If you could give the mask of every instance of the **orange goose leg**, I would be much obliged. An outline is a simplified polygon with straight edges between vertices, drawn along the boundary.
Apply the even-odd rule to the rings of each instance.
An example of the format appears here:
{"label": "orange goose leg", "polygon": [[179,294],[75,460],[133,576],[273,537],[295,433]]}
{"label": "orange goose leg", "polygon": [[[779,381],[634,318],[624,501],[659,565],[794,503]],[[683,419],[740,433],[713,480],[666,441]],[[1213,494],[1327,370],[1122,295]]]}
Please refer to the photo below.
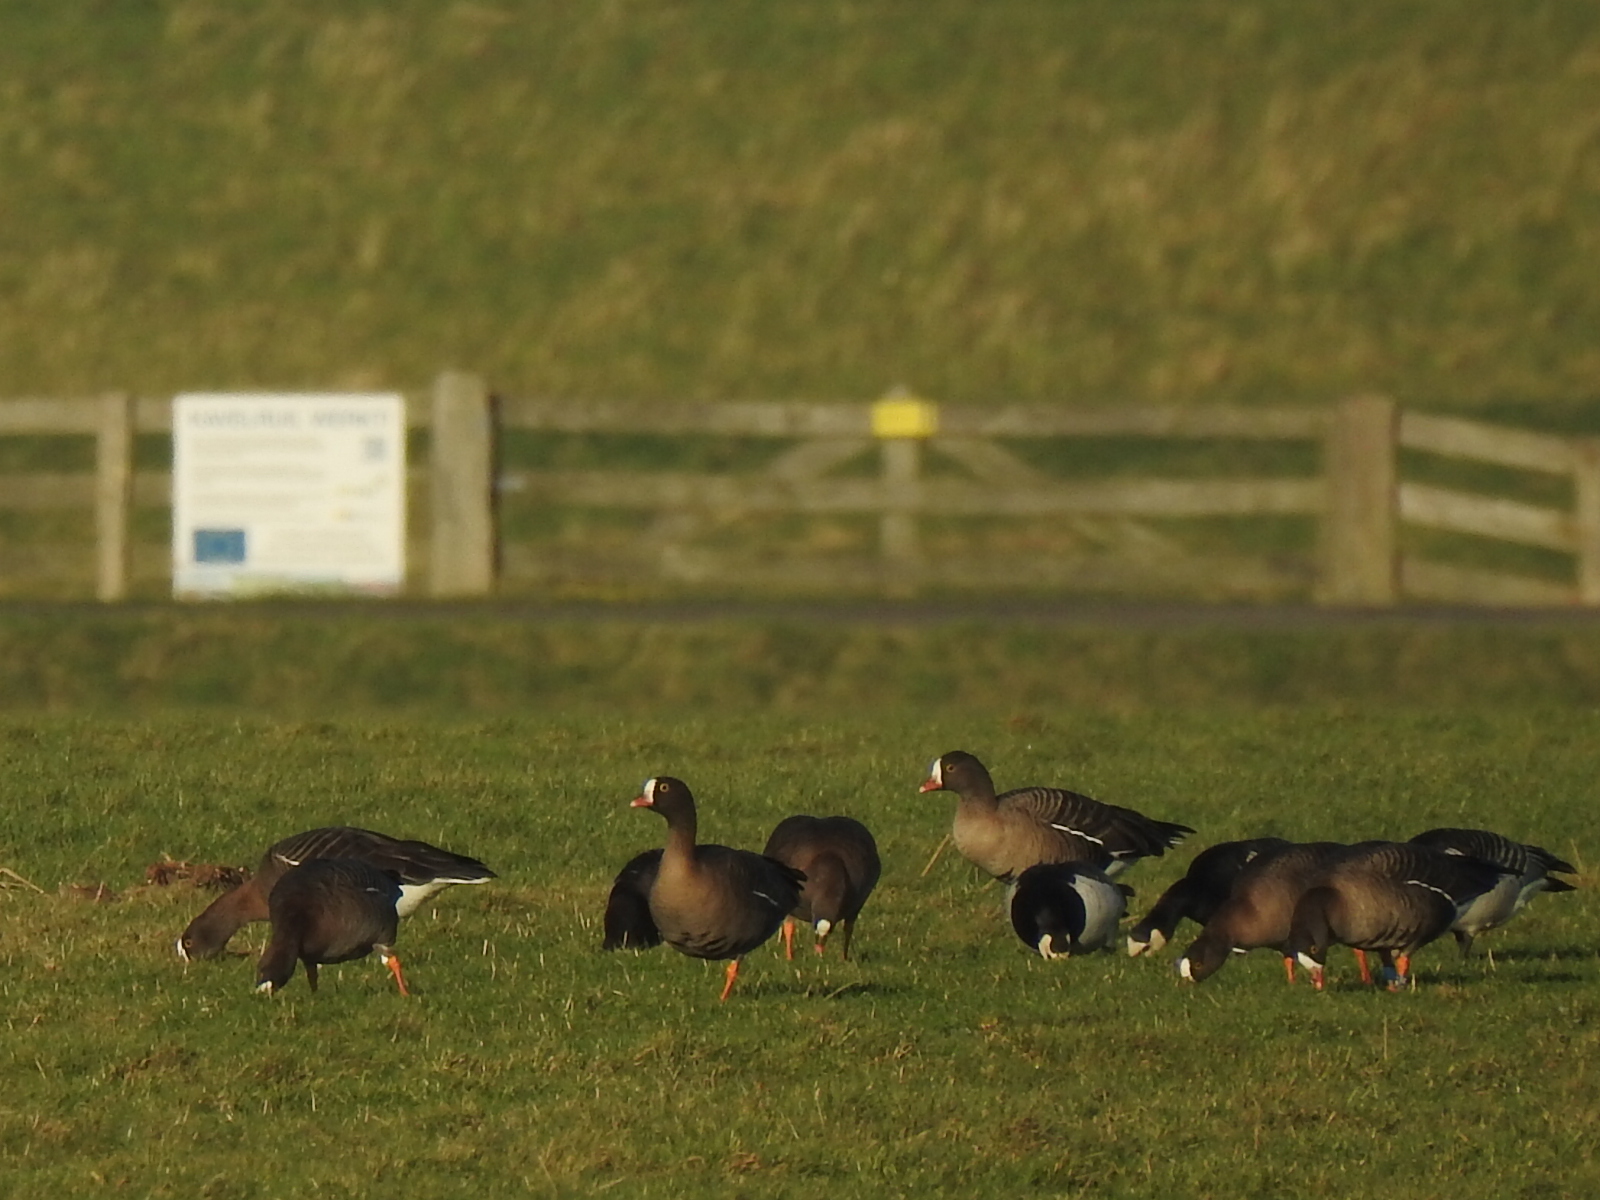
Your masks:
{"label": "orange goose leg", "polygon": [[792,961],[794,956],[793,947],[795,927],[795,922],[792,916],[784,919],[782,934],[784,943],[786,960]]}
{"label": "orange goose leg", "polygon": [[1362,983],[1369,986],[1373,984],[1373,979],[1366,955],[1364,950],[1358,948],[1353,950],[1359,969]]}
{"label": "orange goose leg", "polygon": [[410,994],[405,981],[398,956],[391,951],[380,952],[380,960],[389,970],[397,984],[400,995],[409,996]]}
{"label": "orange goose leg", "polygon": [[1291,985],[1295,984],[1296,978],[1295,959],[1289,955],[1284,955],[1283,959],[1286,975],[1287,982]]}
{"label": "orange goose leg", "polygon": [[719,998],[720,1001],[725,1002],[733,990],[740,966],[740,959],[736,958],[729,962],[726,973],[725,986]]}

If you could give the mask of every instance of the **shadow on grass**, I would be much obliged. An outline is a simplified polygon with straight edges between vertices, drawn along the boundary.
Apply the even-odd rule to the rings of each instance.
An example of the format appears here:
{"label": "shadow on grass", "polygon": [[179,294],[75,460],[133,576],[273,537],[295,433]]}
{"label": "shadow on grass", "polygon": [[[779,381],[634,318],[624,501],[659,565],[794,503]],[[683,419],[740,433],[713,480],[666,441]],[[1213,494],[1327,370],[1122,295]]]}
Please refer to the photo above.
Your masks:
{"label": "shadow on grass", "polygon": [[911,990],[904,985],[868,980],[859,980],[832,987],[817,983],[808,983],[797,980],[768,979],[751,988],[752,992],[771,995],[785,995],[798,998],[828,1000],[860,996],[875,998],[883,998],[907,994]]}

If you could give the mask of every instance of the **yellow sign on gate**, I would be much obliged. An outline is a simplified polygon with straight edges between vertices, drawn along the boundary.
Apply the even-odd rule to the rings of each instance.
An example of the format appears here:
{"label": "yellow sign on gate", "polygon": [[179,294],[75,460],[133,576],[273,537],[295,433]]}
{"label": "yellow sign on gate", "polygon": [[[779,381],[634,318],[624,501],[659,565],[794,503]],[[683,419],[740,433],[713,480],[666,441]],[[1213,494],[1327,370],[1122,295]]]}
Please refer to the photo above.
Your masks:
{"label": "yellow sign on gate", "polygon": [[938,405],[903,392],[895,392],[874,403],[872,409],[872,430],[874,437],[882,439],[908,439],[933,437],[938,431]]}

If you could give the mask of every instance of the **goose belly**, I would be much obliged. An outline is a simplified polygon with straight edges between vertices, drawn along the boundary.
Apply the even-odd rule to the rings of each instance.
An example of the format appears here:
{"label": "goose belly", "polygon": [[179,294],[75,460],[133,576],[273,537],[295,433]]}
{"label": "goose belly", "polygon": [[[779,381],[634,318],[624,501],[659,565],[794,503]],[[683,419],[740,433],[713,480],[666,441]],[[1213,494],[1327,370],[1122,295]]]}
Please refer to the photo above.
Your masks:
{"label": "goose belly", "polygon": [[754,905],[725,903],[734,895],[725,896],[715,889],[708,889],[677,898],[663,897],[659,885],[650,898],[651,916],[666,943],[686,955],[710,959],[724,959],[740,956],[762,944],[777,931],[786,913],[779,905],[762,897],[765,902]]}
{"label": "goose belly", "polygon": [[1499,926],[1520,910],[1525,902],[1522,893],[1521,880],[1514,876],[1505,876],[1495,887],[1458,908],[1454,927],[1476,934]]}

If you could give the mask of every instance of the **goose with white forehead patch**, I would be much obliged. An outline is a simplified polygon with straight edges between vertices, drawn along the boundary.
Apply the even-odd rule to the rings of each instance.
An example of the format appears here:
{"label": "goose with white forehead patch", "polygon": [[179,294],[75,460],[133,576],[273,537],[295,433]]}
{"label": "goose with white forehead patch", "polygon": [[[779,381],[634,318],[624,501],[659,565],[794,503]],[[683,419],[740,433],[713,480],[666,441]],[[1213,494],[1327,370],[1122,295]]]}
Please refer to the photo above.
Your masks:
{"label": "goose with white forehead patch", "polygon": [[649,913],[664,942],[688,956],[729,961],[721,999],[725,1001],[733,989],[743,956],[771,938],[798,903],[805,875],[781,862],[754,852],[697,842],[697,815],[694,799],[686,783],[670,776],[648,779],[631,806],[651,808],[667,821],[667,837],[648,896]]}
{"label": "goose with white forehead patch", "polygon": [[1178,926],[1187,918],[1203,926],[1226,901],[1240,873],[1251,863],[1290,848],[1291,843],[1283,839],[1269,837],[1219,843],[1200,852],[1191,863],[1185,875],[1170,886],[1128,934],[1127,947],[1130,956],[1160,952],[1172,938]]}
{"label": "goose with white forehead patch", "polygon": [[920,791],[951,790],[959,796],[952,829],[952,841],[963,856],[994,877],[1009,881],[1038,863],[1082,862],[1113,876],[1140,858],[1160,856],[1194,830],[1186,825],[1152,819],[1132,809],[1106,804],[1066,789],[1038,786],[1016,789],[997,795],[989,772],[977,758],[964,751],[952,751],[935,760]]}
{"label": "goose with white forehead patch", "polygon": [[815,952],[822,955],[830,934],[837,929],[843,958],[848,960],[855,921],[879,879],[882,866],[874,837],[864,824],[847,816],[820,817],[797,815],[786,818],[772,831],[763,853],[804,873],[805,881],[799,903],[783,924],[786,957],[792,960],[795,920],[811,923],[816,933]]}
{"label": "goose with white forehead patch", "polygon": [[401,886],[397,875],[354,859],[312,859],[287,871],[273,889],[269,902],[272,933],[258,963],[256,990],[271,995],[282,989],[293,975],[297,962],[304,964],[310,989],[317,990],[319,965],[355,960],[376,951],[395,979],[401,995],[410,995],[394,947],[398,923]]}
{"label": "goose with white forehead patch", "polygon": [[311,829],[283,839],[268,847],[252,877],[216,900],[192,920],[177,941],[177,954],[187,961],[220,955],[235,932],[245,924],[269,919],[269,898],[279,880],[294,867],[315,859],[355,860],[395,876],[402,891],[397,905],[398,915],[405,918],[440,891],[450,886],[482,884],[497,876],[481,861],[419,841],[400,839],[367,829],[342,826]]}
{"label": "goose with white forehead patch", "polygon": [[[1224,901],[1216,907],[1176,965],[1182,979],[1198,984],[1221,969],[1233,953],[1269,947],[1281,952],[1288,983],[1295,981],[1295,957],[1286,950],[1295,910],[1300,897],[1319,879],[1329,863],[1351,851],[1345,843],[1319,842],[1290,845],[1269,854],[1259,855],[1240,869]],[[1364,958],[1358,953],[1363,979],[1370,982]]]}

